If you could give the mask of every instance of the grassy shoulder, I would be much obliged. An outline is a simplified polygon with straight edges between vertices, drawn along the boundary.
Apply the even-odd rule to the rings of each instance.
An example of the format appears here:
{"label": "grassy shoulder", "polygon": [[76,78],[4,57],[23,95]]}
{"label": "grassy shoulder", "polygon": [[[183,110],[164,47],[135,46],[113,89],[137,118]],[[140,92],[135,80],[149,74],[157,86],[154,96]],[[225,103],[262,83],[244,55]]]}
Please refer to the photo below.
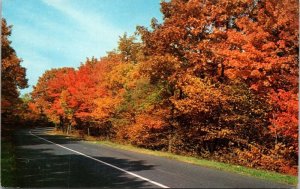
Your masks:
{"label": "grassy shoulder", "polygon": [[[287,175],[269,171],[255,169],[231,164],[218,162],[210,160],[202,159],[194,157],[179,155],[173,154],[168,152],[156,151],[137,147],[130,145],[120,144],[109,141],[99,141],[92,137],[84,137],[84,140],[96,144],[103,145],[114,148],[119,149],[131,151],[145,154],[163,157],[180,161],[197,165],[202,166],[218,169],[218,170],[227,171],[253,177],[270,181],[276,182],[293,185],[297,185],[299,179],[295,176]],[[77,135],[68,135],[75,138],[78,138]],[[54,132],[50,134],[55,134]],[[61,134],[63,133],[58,133]]]}
{"label": "grassy shoulder", "polygon": [[16,170],[16,166],[15,157],[13,149],[14,147],[12,143],[9,139],[2,137],[1,140],[1,186],[10,187],[15,187],[16,185],[16,176],[15,174]]}
{"label": "grassy shoulder", "polygon": [[262,179],[277,182],[288,184],[295,185],[297,184],[298,180],[296,176],[287,175],[269,171],[253,169],[254,168],[249,168],[241,166],[218,162],[210,160],[202,159],[194,157],[191,157],[173,154],[168,152],[156,151],[140,148],[130,145],[126,145],[114,143],[109,141],[91,141],[92,140],[88,141],[90,142],[107,146],[114,148],[120,149],[127,150],[140,153],[152,155],[163,157],[176,160],[201,166],[209,167],[214,168],[225,171],[228,171],[244,175],[251,176]]}

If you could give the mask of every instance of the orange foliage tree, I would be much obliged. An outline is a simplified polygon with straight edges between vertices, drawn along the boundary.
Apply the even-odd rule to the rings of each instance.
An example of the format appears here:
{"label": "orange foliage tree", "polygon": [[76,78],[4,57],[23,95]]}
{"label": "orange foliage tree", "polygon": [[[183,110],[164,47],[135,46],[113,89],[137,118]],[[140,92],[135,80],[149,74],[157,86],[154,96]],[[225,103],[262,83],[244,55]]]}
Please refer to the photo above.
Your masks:
{"label": "orange foliage tree", "polygon": [[[299,101],[293,97],[297,96],[298,72],[298,2],[293,0],[276,1],[268,0],[264,1],[224,0],[216,1],[182,0],[163,1],[161,10],[164,16],[163,24],[158,24],[156,20],[152,20],[151,31],[144,27],[137,28],[145,44],[144,51],[145,55],[151,57],[164,57],[157,61],[149,61],[148,68],[150,77],[159,82],[166,82],[171,90],[170,98],[176,113],[173,117],[177,120],[183,133],[191,133],[180,138],[194,139],[198,137],[203,139],[208,138],[213,139],[208,146],[220,145],[230,149],[229,142],[220,141],[221,135],[215,134],[225,131],[225,136],[234,135],[237,137],[230,139],[234,147],[250,149],[250,145],[242,146],[237,145],[241,140],[245,144],[254,142],[260,148],[277,148],[268,136],[278,130],[281,141],[286,145],[291,146],[290,140],[293,146],[297,146],[297,135],[287,135],[287,133],[297,133],[297,108],[285,108],[271,95],[282,96],[277,98],[284,99],[295,104]],[[251,91],[237,89],[233,83],[246,84]],[[236,119],[226,123],[230,116],[235,114]],[[283,114],[293,120],[289,122],[283,120]],[[248,133],[240,136],[237,128],[242,128],[241,131]],[[245,95],[245,100],[239,99],[240,92]],[[282,128],[288,128],[290,132],[279,132]],[[206,148],[201,142],[197,142],[201,149]],[[259,134],[259,137],[253,138],[247,136]],[[174,61],[170,63],[167,58],[171,56]],[[193,128],[188,132],[186,124]],[[198,147],[188,146],[188,148],[193,150]],[[242,109],[249,105],[252,109]],[[252,101],[247,105],[246,100]],[[224,91],[224,86],[229,89]],[[259,104],[265,104],[265,108]],[[183,140],[183,144],[189,143]],[[262,144],[263,140],[267,145]],[[293,160],[297,159],[294,155]]]}
{"label": "orange foliage tree", "polygon": [[17,57],[15,50],[11,46],[11,42],[8,38],[11,34],[12,26],[8,26],[5,19],[2,18],[1,27],[1,112],[3,123],[9,121],[13,121],[10,119],[6,119],[18,113],[15,111],[18,104],[20,104],[19,93],[19,89],[23,89],[27,87],[26,70],[25,68],[21,66],[21,59]]}

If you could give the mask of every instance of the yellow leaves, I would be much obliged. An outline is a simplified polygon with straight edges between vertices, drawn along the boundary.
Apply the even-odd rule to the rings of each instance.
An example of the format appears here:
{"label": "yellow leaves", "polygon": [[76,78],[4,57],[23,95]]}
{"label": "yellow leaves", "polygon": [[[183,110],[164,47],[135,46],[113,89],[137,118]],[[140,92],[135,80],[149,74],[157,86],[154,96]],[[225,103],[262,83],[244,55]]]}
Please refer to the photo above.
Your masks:
{"label": "yellow leaves", "polygon": [[136,66],[132,64],[129,64],[121,63],[113,67],[111,71],[105,75],[105,77],[106,83],[108,88],[112,90],[116,90],[121,88],[127,84],[132,85],[131,82],[133,82],[133,78],[131,78],[137,75],[132,75],[137,72],[133,72],[136,70]]}
{"label": "yellow leaves", "polygon": [[116,107],[121,103],[122,99],[123,98],[118,97],[106,96],[107,97],[98,98],[94,100],[94,102],[96,106],[92,113],[92,116],[96,118],[95,119],[105,122],[106,120],[110,118],[110,117],[114,112]]}
{"label": "yellow leaves", "polygon": [[218,106],[223,97],[221,91],[216,88],[208,81],[202,80],[196,77],[189,75],[185,75],[179,83],[179,86],[186,98],[182,99],[177,99],[173,98],[172,101],[177,109],[181,111],[182,113],[187,114],[191,114],[193,115],[201,113],[207,113],[213,110],[215,108],[211,108],[217,106]]}

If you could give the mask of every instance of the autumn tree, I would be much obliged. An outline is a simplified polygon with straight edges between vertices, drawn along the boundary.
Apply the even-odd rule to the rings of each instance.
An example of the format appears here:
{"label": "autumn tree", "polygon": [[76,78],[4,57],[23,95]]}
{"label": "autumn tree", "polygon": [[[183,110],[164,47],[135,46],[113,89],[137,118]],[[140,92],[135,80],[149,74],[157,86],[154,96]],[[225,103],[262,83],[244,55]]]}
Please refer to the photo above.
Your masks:
{"label": "autumn tree", "polygon": [[[215,134],[216,139],[221,138],[216,133],[228,128],[228,124],[233,125],[241,125],[242,131],[247,131],[248,135],[253,135],[258,128],[260,136],[265,135],[263,139],[249,139],[246,135],[239,135],[234,127],[229,131],[235,133],[238,137],[234,139],[236,144],[239,140],[252,141],[258,145],[263,140],[270,145],[266,132],[269,123],[271,128],[268,132],[280,131],[281,127],[298,128],[289,124],[296,123],[296,108],[286,109],[279,105],[277,99],[271,97],[281,90],[279,99],[290,99],[289,102],[297,103],[293,96],[297,96],[298,70],[298,2],[293,0],[277,1],[247,1],[239,0],[231,1],[223,0],[219,1],[181,0],[163,1],[161,9],[164,17],[163,23],[159,24],[153,18],[150,30],[144,27],[137,28],[144,43],[144,53],[153,59],[144,67],[155,83],[167,82],[171,93],[170,98],[178,115],[176,119],[185,133],[190,134],[183,137],[195,140],[194,130],[187,131],[187,124],[197,130],[199,124],[208,131],[200,137],[205,138]],[[233,83],[246,84],[253,94],[245,99],[261,99],[252,101],[252,108],[245,112],[243,108],[247,103],[238,96],[242,94],[233,91],[242,91],[236,88]],[[225,116],[232,114],[242,116],[244,120],[252,120],[251,122],[240,122],[238,118],[233,122],[221,123],[219,118],[223,117],[217,112],[223,112]],[[281,118],[283,114],[294,120],[288,123]],[[258,127],[255,129],[247,129],[253,120]],[[252,115],[264,118],[256,121]],[[289,136],[285,140],[297,142]],[[263,107],[259,104],[264,104],[272,110]],[[297,133],[295,130],[284,133]],[[224,90],[224,85],[231,90]],[[216,115],[219,121],[213,120]],[[249,93],[244,89],[244,94]],[[259,116],[254,111],[260,112]],[[184,141],[183,146],[188,142]],[[199,147],[204,148],[205,144]],[[189,149],[194,148],[188,145]],[[231,101],[237,99],[235,103]]]}
{"label": "autumn tree", "polygon": [[34,87],[33,85],[33,90],[31,94],[32,99],[33,101],[31,104],[32,110],[39,114],[45,114],[45,111],[50,108],[48,102],[53,102],[53,98],[50,97],[47,91],[49,86],[48,86],[50,81],[56,77],[56,73],[58,72],[58,69],[50,69],[52,70],[47,70],[43,75],[39,77],[37,84]]}
{"label": "autumn tree", "polygon": [[17,57],[16,51],[12,48],[11,43],[8,38],[11,34],[12,26],[8,26],[5,19],[2,19],[1,34],[1,92],[1,114],[4,121],[8,116],[12,115],[16,106],[19,101],[19,89],[23,89],[27,87],[26,70],[25,68],[21,66],[21,59]]}
{"label": "autumn tree", "polygon": [[249,85],[256,93],[266,98],[272,108],[269,114],[270,130],[274,137],[274,148],[277,148],[278,144],[284,145],[290,151],[283,155],[296,162],[295,154],[298,150],[298,117],[298,97],[298,77],[299,67],[298,63],[299,59],[298,55],[299,51],[298,41],[299,39],[299,21],[298,17],[299,11],[299,2],[293,0],[277,1],[269,0],[258,2],[253,6],[252,14],[246,15],[242,15],[235,20],[236,29],[229,29],[226,33],[226,41],[221,45],[215,48],[215,53],[224,58],[224,75],[231,79],[239,78]]}
{"label": "autumn tree", "polygon": [[39,79],[37,84],[34,88],[32,95],[33,104],[31,105],[33,109],[42,115],[46,115],[49,121],[64,128],[66,123],[72,123],[74,117],[69,113],[71,113],[69,105],[66,102],[68,96],[67,89],[68,85],[72,85],[74,81],[74,68],[61,68],[59,69],[53,69],[45,72]]}
{"label": "autumn tree", "polygon": [[[102,123],[98,120],[101,118],[100,113],[95,114],[94,111],[97,111],[97,99],[101,98],[103,100],[110,92],[107,90],[104,78],[104,74],[108,73],[113,63],[106,60],[98,60],[94,58],[89,59],[76,70],[72,68],[67,68],[53,69],[46,72],[39,80],[32,93],[33,101],[31,107],[42,115],[46,115],[49,121],[62,128],[67,133],[71,131],[71,128],[75,126],[79,129],[99,128]],[[100,103],[102,107],[105,103]]]}
{"label": "autumn tree", "polygon": [[118,45],[118,50],[120,53],[122,57],[122,61],[127,62],[137,63],[141,58],[143,56],[142,52],[141,43],[139,42],[137,42],[137,40],[136,36],[132,35],[133,36],[127,36],[127,33],[124,33],[122,37],[121,35],[119,38]]}
{"label": "autumn tree", "polygon": [[36,126],[37,124],[42,126],[46,125],[45,126],[49,124],[49,123],[44,115],[43,117],[38,111],[36,111],[34,106],[33,105],[31,96],[28,92],[20,97],[21,101],[21,102],[16,109],[19,121],[19,125],[26,127],[31,126]]}
{"label": "autumn tree", "polygon": [[105,82],[104,77],[107,72],[111,69],[110,63],[104,60],[92,58],[93,59],[87,59],[87,61],[79,67],[76,73],[76,77],[77,77],[75,85],[73,87],[74,93],[72,93],[75,99],[78,103],[78,108],[75,113],[75,118],[81,123],[77,126],[84,130],[88,133],[90,133],[90,128],[92,129],[94,128],[98,130],[101,128],[101,124],[105,121],[98,119],[103,118],[99,114],[95,114],[95,111],[97,111],[99,106],[105,104],[104,102],[97,105],[97,99],[106,97],[108,93],[107,89],[105,87]]}

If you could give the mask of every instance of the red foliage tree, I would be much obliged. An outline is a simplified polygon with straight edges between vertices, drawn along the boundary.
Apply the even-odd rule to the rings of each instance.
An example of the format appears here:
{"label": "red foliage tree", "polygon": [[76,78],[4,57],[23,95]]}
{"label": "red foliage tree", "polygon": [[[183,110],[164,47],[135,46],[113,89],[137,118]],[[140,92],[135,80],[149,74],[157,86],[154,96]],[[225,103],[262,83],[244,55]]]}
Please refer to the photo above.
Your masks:
{"label": "red foliage tree", "polygon": [[[1,23],[1,114],[4,122],[11,121],[9,117],[10,117],[14,114],[16,114],[15,110],[17,106],[20,102],[19,95],[19,89],[23,89],[27,87],[26,70],[25,68],[21,66],[21,59],[17,55],[15,51],[11,46],[11,41],[8,39],[11,34],[12,26],[8,26],[5,19],[2,18]],[[5,118],[9,118],[8,120]]]}

